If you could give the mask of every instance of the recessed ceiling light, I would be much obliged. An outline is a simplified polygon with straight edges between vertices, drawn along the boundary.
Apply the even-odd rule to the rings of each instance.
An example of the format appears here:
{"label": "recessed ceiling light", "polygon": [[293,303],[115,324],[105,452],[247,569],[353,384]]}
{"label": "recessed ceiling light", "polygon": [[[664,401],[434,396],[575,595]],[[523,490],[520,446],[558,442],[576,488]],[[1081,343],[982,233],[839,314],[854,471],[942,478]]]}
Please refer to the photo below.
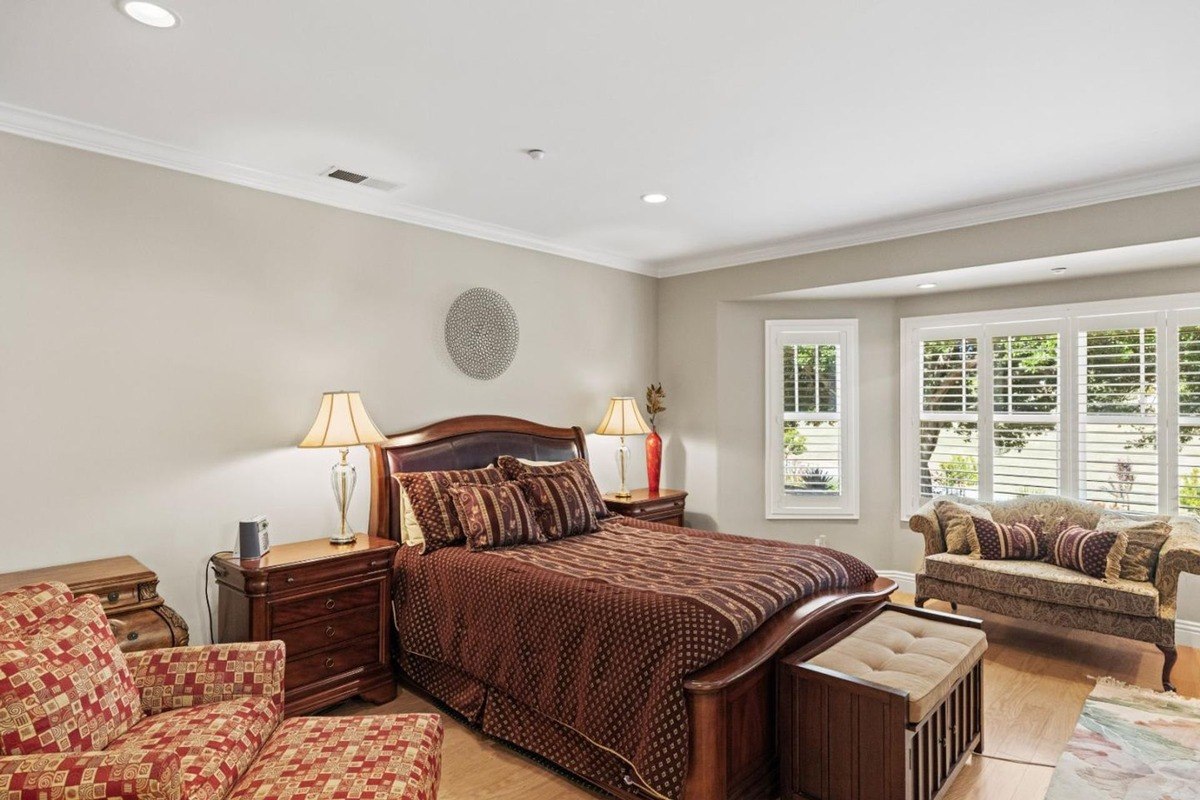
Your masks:
{"label": "recessed ceiling light", "polygon": [[140,23],[156,28],[172,28],[179,24],[179,17],[172,11],[164,7],[145,0],[120,0],[117,7],[129,17]]}
{"label": "recessed ceiling light", "polygon": [[1054,267],[1050,269],[1051,273],[1055,275],[1064,275],[1067,271],[1067,267],[1058,266],[1060,267]]}
{"label": "recessed ceiling light", "polygon": [[916,288],[923,290],[927,290],[931,289],[936,288],[938,284],[929,282],[918,284]]}
{"label": "recessed ceiling light", "polygon": [[651,204],[658,204],[665,203],[668,199],[667,195],[660,193],[649,193],[641,196],[641,199],[645,202]]}

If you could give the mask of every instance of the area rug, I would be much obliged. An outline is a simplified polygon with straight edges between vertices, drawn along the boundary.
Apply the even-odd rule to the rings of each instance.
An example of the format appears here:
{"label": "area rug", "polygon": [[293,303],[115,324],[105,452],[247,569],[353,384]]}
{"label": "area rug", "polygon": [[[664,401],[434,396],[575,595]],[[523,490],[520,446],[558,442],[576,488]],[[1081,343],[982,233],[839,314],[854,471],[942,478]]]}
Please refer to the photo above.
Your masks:
{"label": "area rug", "polygon": [[1074,733],[1056,767],[1046,800],[1117,800],[1200,800],[1200,700],[1129,686],[1110,678],[1101,678],[1085,703]]}

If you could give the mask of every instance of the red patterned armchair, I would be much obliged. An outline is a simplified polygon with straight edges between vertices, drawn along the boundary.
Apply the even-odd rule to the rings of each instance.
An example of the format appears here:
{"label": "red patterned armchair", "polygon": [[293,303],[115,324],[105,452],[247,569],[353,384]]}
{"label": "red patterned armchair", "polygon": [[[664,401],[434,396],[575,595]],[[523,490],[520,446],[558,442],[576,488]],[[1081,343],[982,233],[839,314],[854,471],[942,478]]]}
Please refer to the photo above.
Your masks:
{"label": "red patterned armchair", "polygon": [[[297,718],[281,724],[285,649],[281,642],[246,643],[121,653],[96,597],[74,598],[63,584],[42,584],[0,594],[0,796],[9,800],[57,800],[61,798],[164,800],[219,800],[223,798],[333,798],[354,796],[355,773],[370,769],[384,772],[396,790],[376,797],[434,799],[440,771],[441,724],[435,715],[341,719]],[[316,746],[303,737],[337,724],[342,772],[325,792],[319,775],[301,774],[299,784],[283,787],[284,777],[297,778],[297,763],[311,762]],[[372,761],[362,759],[358,750],[369,750]]]}

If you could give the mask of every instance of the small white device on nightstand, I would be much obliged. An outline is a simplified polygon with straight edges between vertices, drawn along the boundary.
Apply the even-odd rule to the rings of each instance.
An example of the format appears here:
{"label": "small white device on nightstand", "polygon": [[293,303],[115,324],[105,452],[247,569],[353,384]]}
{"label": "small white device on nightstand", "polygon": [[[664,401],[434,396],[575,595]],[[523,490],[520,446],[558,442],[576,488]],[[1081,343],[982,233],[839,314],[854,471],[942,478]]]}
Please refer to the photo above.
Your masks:
{"label": "small white device on nightstand", "polygon": [[268,534],[269,523],[264,515],[259,515],[248,520],[239,521],[238,557],[242,559],[253,559],[258,558],[267,553],[270,548]]}

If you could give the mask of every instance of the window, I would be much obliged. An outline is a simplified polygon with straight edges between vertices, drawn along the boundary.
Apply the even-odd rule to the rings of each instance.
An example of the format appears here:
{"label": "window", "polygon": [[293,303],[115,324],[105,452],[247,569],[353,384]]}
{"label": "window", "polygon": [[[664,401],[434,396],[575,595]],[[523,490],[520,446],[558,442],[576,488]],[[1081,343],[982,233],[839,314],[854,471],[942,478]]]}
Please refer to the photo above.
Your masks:
{"label": "window", "polygon": [[766,514],[768,518],[855,518],[858,514],[857,440],[857,320],[781,321],[766,322],[767,425]]}
{"label": "window", "polygon": [[1148,513],[1200,513],[1200,308],[1200,296],[1187,296],[903,320],[902,472],[906,514],[934,496],[956,495],[987,500],[1000,500],[1034,494],[1063,494],[1121,510]]}

